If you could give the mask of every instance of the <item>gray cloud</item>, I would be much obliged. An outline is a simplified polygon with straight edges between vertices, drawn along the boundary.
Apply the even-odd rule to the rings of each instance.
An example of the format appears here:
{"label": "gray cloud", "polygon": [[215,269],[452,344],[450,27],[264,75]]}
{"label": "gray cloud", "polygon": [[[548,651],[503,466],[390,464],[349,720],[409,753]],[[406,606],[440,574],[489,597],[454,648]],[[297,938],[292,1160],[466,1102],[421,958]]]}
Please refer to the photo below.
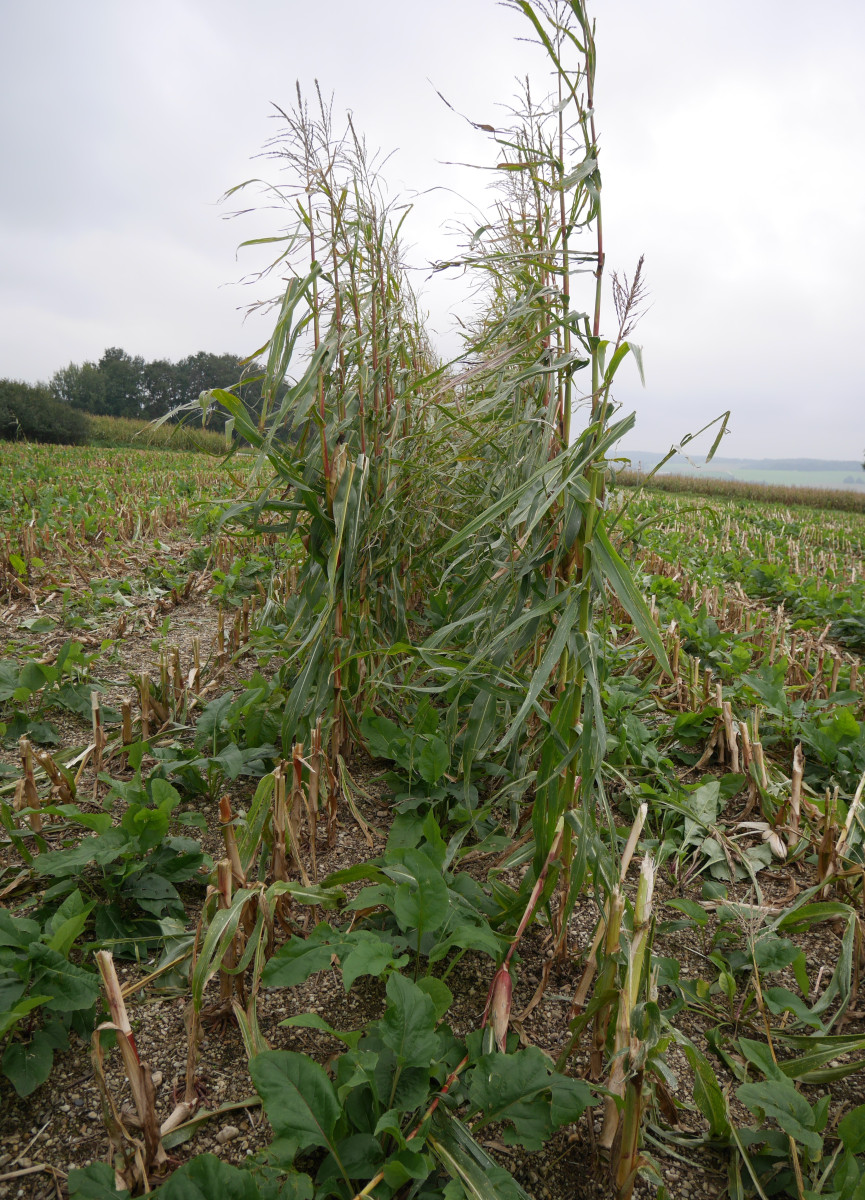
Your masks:
{"label": "gray cloud", "polygon": [[[297,77],[309,91],[315,78],[336,94],[335,112],[351,106],[371,145],[397,149],[384,172],[397,192],[419,191],[406,230],[419,281],[427,261],[453,252],[440,226],[483,205],[484,173],[440,166],[443,161],[489,162],[490,146],[440,103],[428,79],[459,108],[479,120],[498,120],[518,75],[541,60],[513,38],[526,32],[518,15],[487,0],[440,0],[434,6],[386,0],[363,6],[340,0],[316,8],[287,0],[136,0],[131,3],[0,0],[0,148],[5,168],[0,208],[0,374],[35,379],[115,345],[149,356],[179,357],[200,349],[250,351],[264,338],[261,320],[244,323],[238,308],[251,293],[227,285],[255,264],[252,257],[235,262],[236,243],[279,222],[276,213],[228,223],[215,201],[231,185],[274,166],[252,158],[274,129],[269,103],[291,104]],[[850,457],[865,445],[859,294],[865,255],[865,152],[859,126],[865,91],[861,70],[865,25],[862,6],[837,0],[816,10],[798,0],[716,6],[685,0],[596,0],[599,55],[597,106],[602,143],[608,264],[629,271],[644,251],[653,305],[637,335],[645,347],[647,389],[624,375],[617,399],[639,411],[631,446],[659,450],[728,407],[734,411],[726,454]],[[424,293],[444,349],[455,346],[450,311],[465,300],[465,284],[436,277]]]}

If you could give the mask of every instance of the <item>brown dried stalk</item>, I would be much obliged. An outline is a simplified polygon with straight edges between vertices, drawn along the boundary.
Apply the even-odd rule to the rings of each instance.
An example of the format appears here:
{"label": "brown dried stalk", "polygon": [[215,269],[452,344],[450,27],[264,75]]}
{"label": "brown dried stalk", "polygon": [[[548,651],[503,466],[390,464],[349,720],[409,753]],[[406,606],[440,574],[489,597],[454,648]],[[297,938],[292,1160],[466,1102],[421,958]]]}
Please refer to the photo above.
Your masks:
{"label": "brown dried stalk", "polygon": [[791,847],[799,841],[799,834],[801,807],[801,791],[804,774],[805,758],[802,748],[801,743],[797,743],[794,749],[791,779],[790,809],[788,822],[787,841]]}
{"label": "brown dried stalk", "polygon": [[[99,951],[95,954],[112,1020],[98,1029],[112,1028],[116,1031],[118,1044],[144,1139],[144,1180],[146,1185],[147,1173],[154,1167],[160,1168],[168,1160],[163,1146],[155,1108],[155,1093],[151,1072],[140,1058],[110,951]],[[99,1042],[99,1029],[94,1035],[96,1047]]]}
{"label": "brown dried stalk", "polygon": [[[13,804],[16,811],[26,808],[38,810],[40,806],[40,800],[36,784],[33,764],[34,756],[33,747],[27,736],[22,736],[19,740],[19,748],[23,777],[17,784]],[[30,814],[29,823],[33,832],[39,834],[42,830],[42,818],[40,812],[36,811]]]}
{"label": "brown dried stalk", "polygon": [[233,879],[235,886],[241,888],[246,886],[246,880],[240,858],[233,822],[233,815],[230,797],[227,793],[220,798],[220,810],[219,815],[223,831],[223,836],[227,857],[231,865]]}

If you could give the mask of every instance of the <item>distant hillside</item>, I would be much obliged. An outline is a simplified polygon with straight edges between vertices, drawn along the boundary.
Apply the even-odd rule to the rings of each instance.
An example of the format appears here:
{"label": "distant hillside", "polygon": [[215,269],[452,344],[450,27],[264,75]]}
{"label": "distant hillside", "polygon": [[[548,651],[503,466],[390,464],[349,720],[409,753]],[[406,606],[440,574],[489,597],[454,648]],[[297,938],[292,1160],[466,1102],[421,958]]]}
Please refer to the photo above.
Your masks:
{"label": "distant hillside", "polygon": [[[702,459],[696,452],[691,463],[685,455],[675,455],[661,470],[663,474],[697,475],[759,483],[865,490],[865,473],[859,460],[783,459],[753,459],[716,457],[707,465],[701,465]],[[623,457],[628,457],[635,470],[650,471],[663,459],[663,455],[655,451],[623,451]]]}

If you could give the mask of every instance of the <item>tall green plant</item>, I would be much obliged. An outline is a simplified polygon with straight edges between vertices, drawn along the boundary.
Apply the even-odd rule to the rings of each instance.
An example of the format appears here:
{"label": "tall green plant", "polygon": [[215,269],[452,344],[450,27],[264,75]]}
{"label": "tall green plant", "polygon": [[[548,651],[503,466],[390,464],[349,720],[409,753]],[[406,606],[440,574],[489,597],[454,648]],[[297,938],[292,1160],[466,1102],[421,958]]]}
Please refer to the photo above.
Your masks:
{"label": "tall green plant", "polygon": [[[662,665],[665,650],[637,587],[609,536],[605,489],[607,455],[634,421],[617,417],[611,387],[626,355],[640,357],[630,333],[641,302],[641,272],[615,286],[616,330],[612,339],[601,336],[604,259],[599,159],[594,110],[595,34],[581,0],[517,1],[555,71],[553,96],[537,104],[529,89],[512,128],[494,132],[500,186],[489,222],[476,231],[459,264],[485,273],[488,302],[459,361],[444,368],[435,362],[400,262],[398,227],[404,213],[386,199],[354,126],[335,137],[330,107],[320,98],[315,116],[299,97],[272,149],[288,178],[273,190],[292,215],[276,263],[289,277],[266,354],[263,414],[256,428],[231,391],[212,392],[259,454],[259,491],[225,515],[304,535],[308,555],[284,614],[273,605],[264,620],[279,620],[290,692],[282,729],[285,750],[324,714],[334,759],[360,731],[358,717],[365,707],[401,710],[407,698],[432,699],[445,713],[444,731],[471,807],[478,771],[505,772],[504,796],[532,796],[535,874],[548,857],[560,818],[567,814],[561,857],[560,947],[566,948],[567,915],[585,879],[586,847],[593,834],[606,743],[602,707],[605,654],[604,604],[614,592]],[[585,311],[580,310],[576,284],[588,281]],[[617,873],[595,867],[596,886]]]}

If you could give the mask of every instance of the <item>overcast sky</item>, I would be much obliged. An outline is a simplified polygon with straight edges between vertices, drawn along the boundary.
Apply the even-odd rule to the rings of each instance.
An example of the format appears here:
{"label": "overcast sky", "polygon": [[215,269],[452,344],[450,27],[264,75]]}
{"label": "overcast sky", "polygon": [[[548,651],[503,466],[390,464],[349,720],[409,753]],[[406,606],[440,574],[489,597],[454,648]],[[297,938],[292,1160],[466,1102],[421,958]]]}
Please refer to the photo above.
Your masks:
{"label": "overcast sky", "polygon": [[[542,90],[543,60],[515,38],[528,33],[525,20],[491,0],[328,0],[74,0],[0,0],[0,376],[44,381],[70,361],[97,360],[108,345],[150,358],[179,358],[199,350],[251,353],[267,334],[260,321],[242,319],[249,291],[234,282],[258,261],[235,253],[236,244],[254,231],[217,202],[228,187],[270,167],[254,157],[275,129],[269,103],[292,104],[295,80],[335,92],[335,113],[351,108],[370,145],[395,151],[385,171],[393,191],[417,197],[405,232],[437,343],[445,354],[455,346],[452,313],[465,303],[465,286],[439,277],[427,283],[426,263],[456,251],[443,230],[449,221],[474,218],[485,203],[485,174],[441,165],[450,161],[492,162],[493,147],[439,101],[435,88],[472,119],[500,123],[518,77],[531,68]],[[857,0],[727,0],[594,0],[598,53],[596,107],[601,149],[608,268],[629,271],[643,252],[653,306],[634,337],[644,345],[647,387],[621,371],[618,400],[639,413],[629,447],[661,451],[729,407],[732,431],[718,453],[744,456],[857,458],[865,446],[862,279],[865,274],[865,7]]]}

